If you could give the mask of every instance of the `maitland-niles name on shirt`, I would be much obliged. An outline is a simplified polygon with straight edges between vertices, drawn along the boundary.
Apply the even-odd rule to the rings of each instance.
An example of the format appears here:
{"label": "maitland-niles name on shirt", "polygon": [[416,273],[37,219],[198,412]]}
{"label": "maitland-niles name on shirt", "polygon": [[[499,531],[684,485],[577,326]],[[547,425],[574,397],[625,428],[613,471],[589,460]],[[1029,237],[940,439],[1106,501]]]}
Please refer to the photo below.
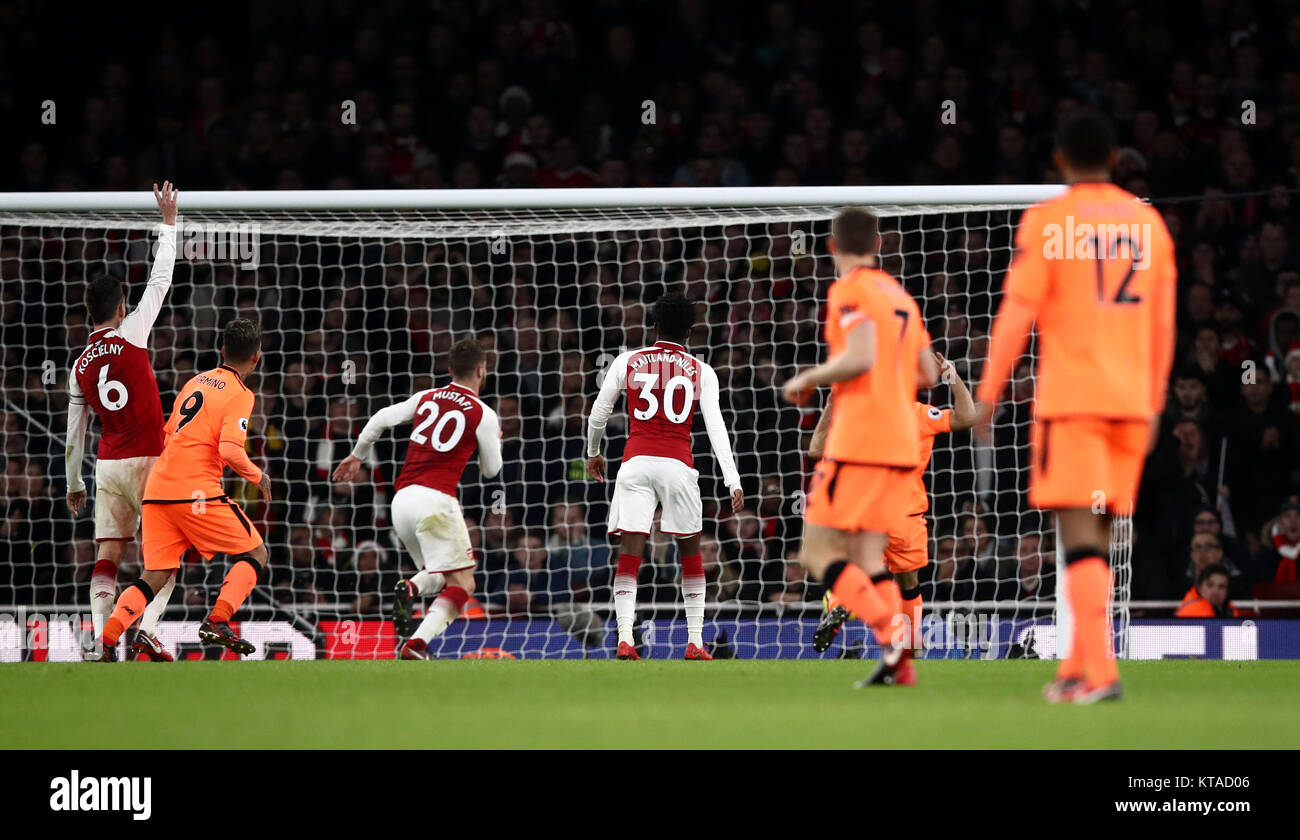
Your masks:
{"label": "maitland-niles name on shirt", "polygon": [[663,388],[672,377],[684,374],[691,382],[694,392],[694,397],[698,399],[701,387],[700,375],[695,359],[678,351],[663,349],[657,349],[638,356],[634,355],[628,362],[628,382],[637,382],[636,376],[653,376],[655,384]]}

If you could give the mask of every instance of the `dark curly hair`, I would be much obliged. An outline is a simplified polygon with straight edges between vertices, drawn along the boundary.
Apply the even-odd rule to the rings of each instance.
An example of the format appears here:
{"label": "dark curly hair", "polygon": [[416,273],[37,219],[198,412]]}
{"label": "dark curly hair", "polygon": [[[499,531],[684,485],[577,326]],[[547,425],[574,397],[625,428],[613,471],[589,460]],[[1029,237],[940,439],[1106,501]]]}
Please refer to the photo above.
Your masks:
{"label": "dark curly hair", "polygon": [[668,293],[661,296],[652,306],[652,316],[660,338],[680,343],[685,340],[694,326],[696,317],[694,304],[679,293]]}

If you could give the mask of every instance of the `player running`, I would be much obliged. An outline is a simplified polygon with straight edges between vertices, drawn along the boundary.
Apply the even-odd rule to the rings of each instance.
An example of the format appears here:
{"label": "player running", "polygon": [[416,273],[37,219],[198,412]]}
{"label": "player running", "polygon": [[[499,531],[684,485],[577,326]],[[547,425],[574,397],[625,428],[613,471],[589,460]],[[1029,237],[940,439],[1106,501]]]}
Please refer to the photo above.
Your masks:
{"label": "player running", "polygon": [[260,361],[260,327],[249,319],[232,320],[223,332],[222,365],[193,377],[182,388],[165,428],[166,444],[148,478],[142,503],[144,573],[121,593],[103,631],[103,661],[113,661],[116,642],[180,566],[183,555],[193,546],[206,560],[221,552],[234,558],[211,612],[198,631],[204,643],[219,644],[241,655],[254,652],[254,646],[234,633],[228,622],[253,589],[267,561],[267,550],[259,533],[222,488],[221,479],[226,465],[250,483],[258,485],[263,501],[271,502],[269,476],[250,461],[244,447],[256,397],[243,381]]}
{"label": "player running", "polygon": [[[403,402],[383,408],[367,422],[351,454],[341,462],[332,475],[335,481],[352,481],[380,435],[396,425],[413,423],[405,462],[394,485],[396,489],[391,506],[391,522],[402,543],[422,570],[397,584],[393,619],[399,636],[409,636],[398,652],[403,660],[428,660],[428,645],[455,620],[475,588],[473,573],[476,564],[466,524],[457,497],[459,482],[470,457],[477,451],[481,476],[492,479],[502,468],[499,416],[477,396],[486,375],[486,353],[475,340],[461,340],[450,349],[449,364],[452,380],[447,386],[419,392]],[[412,635],[412,606],[416,598],[438,596]]]}
{"label": "player running", "polygon": [[[956,371],[955,365],[936,352],[934,356],[941,378],[953,391],[953,409],[943,409],[917,401],[913,405],[920,436],[920,458],[912,476],[911,502],[904,526],[900,530],[891,532],[884,554],[884,564],[901,590],[902,610],[896,622],[911,634],[911,646],[914,651],[919,648],[919,630],[923,606],[918,572],[928,563],[929,534],[925,514],[930,508],[924,477],[937,435],[972,428],[977,417],[972,395]],[[829,648],[833,639],[850,615],[833,593],[827,592],[827,612],[813,634],[813,648],[822,653]],[[809,449],[809,456],[818,460],[822,457],[829,428],[832,407],[829,402],[813,434]]]}
{"label": "player running", "polygon": [[629,431],[611,502],[607,533],[618,538],[619,557],[613,584],[618,637],[617,658],[637,661],[632,630],[636,608],[637,576],[657,506],[662,508],[662,532],[676,536],[682,567],[682,588],[688,632],[686,660],[712,660],[702,640],[706,581],[700,547],[702,504],[691,448],[691,432],[697,404],[701,409],[710,444],[730,494],[733,513],[743,509],[744,499],[720,405],[720,388],[716,372],[706,363],[687,352],[684,345],[695,323],[695,305],[679,294],[665,294],[652,307],[658,340],[651,346],[620,353],[607,372],[588,419],[588,473],[599,482],[605,480],[606,460],[600,453],[606,425],[620,393],[626,391]]}
{"label": "player running", "polygon": [[1005,293],[991,337],[989,360],[976,394],[980,412],[977,431],[985,440],[996,403],[1036,324],[1040,357],[1033,429],[1029,500],[1036,507],[1055,511],[1067,568],[1060,575],[1074,623],[1073,643],[1043,695],[1050,702],[1090,703],[1122,697],[1118,668],[1112,657],[1108,598],[1112,586],[1107,554],[1112,516],[1132,511],[1146,454],[1153,443],[1173,357],[1176,272],[1173,243],[1159,213],[1108,180],[1116,154],[1112,129],[1102,117],[1085,111],[1066,122],[1058,134],[1055,161],[1070,187],[1066,194],[1024,211],[1018,228],[1016,255],[1005,280]]}
{"label": "player running", "polygon": [[829,292],[825,333],[830,355],[827,362],[796,375],[782,389],[788,402],[804,406],[817,386],[832,385],[834,405],[823,458],[817,465],[806,502],[801,562],[848,610],[870,626],[885,651],[875,672],[857,684],[915,684],[909,639],[892,637],[891,624],[902,608],[900,590],[882,559],[891,534],[903,531],[913,498],[913,475],[923,463],[914,406],[918,387],[930,387],[937,381],[938,369],[917,304],[894,278],[877,267],[878,221],[872,213],[854,208],[843,210],[832,223],[830,246],[838,277]]}
{"label": "player running", "polygon": [[[93,635],[83,652],[87,661],[100,657],[93,640],[101,635],[113,606],[118,570],[127,543],[133,542],[140,528],[142,495],[148,475],[163,447],[163,412],[148,347],[150,334],[171,284],[176,252],[177,192],[169,180],[160,189],[154,184],[154,197],[163,217],[153,268],[138,307],[128,315],[122,281],[107,275],[94,278],[87,285],[86,302],[92,329],[87,347],[74,362],[69,379],[67,442],[65,457],[68,508],[78,514],[88,496],[81,472],[85,437],[93,411],[102,425],[95,467],[94,537],[98,553],[89,585]],[[147,606],[130,650],[155,662],[173,660],[154,633],[174,589],[174,579],[168,578]]]}

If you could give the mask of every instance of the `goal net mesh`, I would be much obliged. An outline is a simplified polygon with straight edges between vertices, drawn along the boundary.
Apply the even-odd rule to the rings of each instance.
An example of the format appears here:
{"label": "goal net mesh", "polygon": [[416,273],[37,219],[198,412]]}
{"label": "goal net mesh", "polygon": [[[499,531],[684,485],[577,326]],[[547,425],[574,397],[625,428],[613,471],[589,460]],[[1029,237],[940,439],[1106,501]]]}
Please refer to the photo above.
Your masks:
{"label": "goal net mesh", "polygon": [[[355,483],[338,485],[329,478],[372,412],[446,379],[447,350],[459,338],[476,336],[491,353],[484,398],[502,417],[505,466],[498,477],[484,480],[472,459],[460,495],[478,561],[476,592],[461,618],[430,647],[438,656],[609,656],[613,644],[612,552],[604,528],[611,486],[589,480],[585,468],[585,416],[605,368],[621,349],[651,342],[647,306],[665,290],[681,291],[696,302],[699,318],[689,348],[715,367],[748,506],[734,516],[701,427],[693,441],[706,510],[702,548],[709,585],[705,635],[725,657],[808,656],[822,594],[797,565],[803,495],[812,466],[805,454],[821,405],[799,410],[780,401],[779,383],[823,356],[821,307],[834,274],[825,241],[834,206],[574,210],[184,213],[173,286],[150,340],[165,412],[188,376],[218,364],[218,329],[233,316],[255,317],[264,327],[264,360],[248,382],[258,396],[248,442],[250,457],[272,475],[275,501],[265,507],[254,489],[227,471],[227,487],[262,531],[270,549],[269,577],[235,619],[298,640],[284,649],[338,657],[393,656],[394,636],[388,619],[395,583],[417,571],[389,528],[389,504],[410,429],[402,426],[385,436]],[[4,332],[5,518],[0,604],[37,613],[84,613],[93,561],[94,425],[83,466],[92,509],[75,518],[63,503],[67,370],[90,332],[82,302],[86,279],[104,271],[123,278],[135,303],[151,265],[157,216],[141,213],[11,212],[0,208],[0,270]],[[1052,616],[1056,562],[1053,525],[1027,504],[1028,442],[1034,371],[1032,346],[997,417],[993,447],[982,447],[965,431],[937,438],[928,474],[931,565],[922,573],[927,656],[1053,655]],[[981,368],[1020,207],[955,205],[881,206],[883,264],[918,300],[935,344],[972,388]],[[639,589],[638,639],[652,656],[680,655],[685,642],[676,547],[657,532],[649,539]],[[208,562],[187,555],[160,636],[173,649],[192,639],[225,573],[227,557]],[[1125,522],[1112,543],[1118,649],[1124,648],[1132,540]],[[868,642],[864,628],[849,626],[825,656],[860,656]],[[627,429],[620,404],[607,432],[606,454],[616,463]],[[951,389],[942,385],[919,398],[939,407],[952,406]],[[119,586],[138,575],[138,552],[128,549]],[[74,657],[51,642],[49,658]],[[255,656],[275,653],[269,640]]]}

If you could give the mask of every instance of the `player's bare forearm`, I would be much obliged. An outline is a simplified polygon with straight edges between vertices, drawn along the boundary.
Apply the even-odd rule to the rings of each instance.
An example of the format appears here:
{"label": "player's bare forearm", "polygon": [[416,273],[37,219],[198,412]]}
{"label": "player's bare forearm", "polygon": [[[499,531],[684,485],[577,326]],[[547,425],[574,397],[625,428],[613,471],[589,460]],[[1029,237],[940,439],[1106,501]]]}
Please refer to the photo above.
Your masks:
{"label": "player's bare forearm", "polygon": [[953,431],[965,430],[974,426],[977,420],[977,410],[972,393],[957,372],[954,364],[938,353],[933,354],[939,365],[943,381],[949,385],[953,393],[953,404],[951,422]]}
{"label": "player's bare forearm", "polygon": [[975,400],[990,407],[989,412],[998,399],[1029,339],[1029,334],[1035,319],[1035,312],[1030,306],[1014,297],[1008,296],[1004,300],[995,322],[990,339],[989,357],[985,367],[984,375],[975,393]]}
{"label": "player's bare forearm", "polygon": [[806,404],[811,397],[815,388],[849,380],[870,370],[871,365],[854,356],[846,350],[827,362],[802,372],[787,382],[783,388],[783,396],[790,403],[801,406]]}
{"label": "player's bare forearm", "polygon": [[161,188],[155,183],[153,187],[154,196],[158,207],[162,215],[164,224],[173,226],[176,224],[178,212],[177,191],[171,181],[164,181]]}
{"label": "player's bare forearm", "polygon": [[935,358],[936,354],[924,347],[918,354],[918,371],[917,386],[921,389],[927,389],[935,386],[940,381],[941,371]]}
{"label": "player's bare forearm", "polygon": [[809,457],[820,460],[824,452],[826,440],[828,436],[832,409],[832,401],[828,401],[813,432],[809,447]]}

